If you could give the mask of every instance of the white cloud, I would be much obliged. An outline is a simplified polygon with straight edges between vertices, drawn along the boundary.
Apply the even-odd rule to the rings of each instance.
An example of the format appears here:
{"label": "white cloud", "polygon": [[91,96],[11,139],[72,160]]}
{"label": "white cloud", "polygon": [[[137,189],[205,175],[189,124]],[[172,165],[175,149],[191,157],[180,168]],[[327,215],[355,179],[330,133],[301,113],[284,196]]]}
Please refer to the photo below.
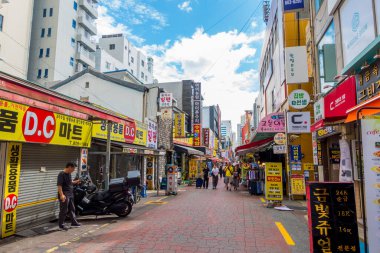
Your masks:
{"label": "white cloud", "polygon": [[240,115],[244,113],[244,110],[251,109],[255,98],[258,94],[254,90],[258,88],[258,80],[259,76],[257,70],[253,69],[246,69],[240,72],[241,63],[256,56],[256,49],[253,45],[253,43],[262,39],[262,33],[251,35],[239,33],[235,30],[211,35],[204,33],[203,29],[197,29],[195,33],[190,37],[184,37],[172,42],[166,42],[165,45],[149,45],[142,48],[146,53],[153,56],[155,65],[154,70],[155,77],[161,82],[177,81],[186,79],[190,79],[202,82],[202,93],[205,99],[205,105],[220,104],[223,119],[229,119],[233,121],[234,129],[236,129],[236,125],[240,120]]}
{"label": "white cloud", "polygon": [[103,6],[99,6],[98,9],[98,18],[96,21],[97,29],[99,38],[102,35],[115,34],[122,33],[128,37],[128,39],[130,39],[138,43],[143,43],[144,39],[142,38],[132,34],[131,30],[126,26],[124,24],[118,23],[116,21],[113,17],[108,14],[108,10],[107,8]]}
{"label": "white cloud", "polygon": [[251,24],[252,29],[253,28],[256,28],[258,25],[257,21],[253,20]]}
{"label": "white cloud", "polygon": [[154,22],[150,26],[154,29],[161,29],[164,27],[168,26],[167,19],[164,14],[160,12],[152,6],[145,3],[141,0],[103,0],[100,4],[110,9],[112,9],[112,13],[113,17],[119,17],[126,20],[126,22],[130,22],[133,24],[144,24],[148,22]]}
{"label": "white cloud", "polygon": [[192,7],[190,5],[191,2],[189,1],[184,1],[183,3],[179,4],[178,3],[178,7],[179,9],[188,13],[192,11]]}

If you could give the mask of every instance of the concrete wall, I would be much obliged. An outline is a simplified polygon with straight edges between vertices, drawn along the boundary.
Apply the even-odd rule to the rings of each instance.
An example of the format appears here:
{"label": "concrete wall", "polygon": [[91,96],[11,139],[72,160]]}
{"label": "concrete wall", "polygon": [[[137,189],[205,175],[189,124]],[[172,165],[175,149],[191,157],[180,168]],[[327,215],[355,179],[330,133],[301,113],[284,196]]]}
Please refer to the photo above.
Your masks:
{"label": "concrete wall", "polygon": [[[124,69],[124,64],[112,56],[106,51],[102,49],[98,48],[95,54],[95,69],[98,71],[104,73],[102,72],[114,71]],[[107,68],[107,63],[109,63],[109,68]]]}
{"label": "concrete wall", "polygon": [[34,0],[13,0],[8,3],[3,3],[0,9],[0,13],[3,17],[3,29],[0,33],[0,70],[9,74],[26,79],[27,75],[29,58],[29,49],[31,33],[31,28],[33,12],[33,6]]}
{"label": "concrete wall", "polygon": [[[71,82],[56,89],[59,92],[71,97],[78,99],[81,97],[89,97],[89,101],[107,108],[114,111],[125,115],[139,121],[143,122],[144,92],[134,90],[99,78],[88,73]],[[86,82],[89,82],[89,88],[85,88]]]}

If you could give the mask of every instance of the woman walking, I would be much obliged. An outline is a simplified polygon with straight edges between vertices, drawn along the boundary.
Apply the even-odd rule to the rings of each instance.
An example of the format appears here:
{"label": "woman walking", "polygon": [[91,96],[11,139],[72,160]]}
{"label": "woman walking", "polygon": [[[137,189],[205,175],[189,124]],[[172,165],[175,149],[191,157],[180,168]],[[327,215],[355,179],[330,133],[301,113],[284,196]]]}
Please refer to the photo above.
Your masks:
{"label": "woman walking", "polygon": [[212,175],[213,189],[216,189],[218,183],[218,179],[219,169],[215,163],[212,170]]}

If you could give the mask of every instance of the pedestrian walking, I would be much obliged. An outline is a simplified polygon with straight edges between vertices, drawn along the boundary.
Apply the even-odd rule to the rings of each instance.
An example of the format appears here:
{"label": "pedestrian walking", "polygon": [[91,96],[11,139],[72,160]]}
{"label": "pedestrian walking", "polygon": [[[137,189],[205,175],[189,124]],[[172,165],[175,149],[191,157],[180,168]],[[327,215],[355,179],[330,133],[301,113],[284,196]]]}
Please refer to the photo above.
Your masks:
{"label": "pedestrian walking", "polygon": [[236,191],[239,185],[239,174],[238,169],[236,166],[234,169],[232,183],[234,187],[235,192]]}
{"label": "pedestrian walking", "polygon": [[208,189],[209,177],[209,170],[206,165],[203,170],[203,187],[204,189]]}
{"label": "pedestrian walking", "polygon": [[232,184],[232,182],[233,168],[231,164],[232,163],[228,163],[224,170],[225,174],[224,182],[226,186],[226,189],[231,191],[232,185],[230,185],[230,189],[228,186],[230,184]]}
{"label": "pedestrian walking", "polygon": [[62,230],[67,231],[68,227],[64,224],[67,214],[69,214],[71,221],[71,227],[80,227],[80,225],[76,219],[75,212],[74,199],[73,188],[73,184],[79,184],[81,180],[72,180],[71,173],[74,172],[76,166],[74,163],[68,162],[64,170],[59,173],[57,179],[58,197],[60,201],[59,224],[59,229]]}
{"label": "pedestrian walking", "polygon": [[214,166],[212,170],[212,175],[213,189],[216,189],[217,187],[219,176],[219,169],[215,163]]}
{"label": "pedestrian walking", "polygon": [[221,164],[219,168],[220,179],[221,178],[223,178],[223,164]]}

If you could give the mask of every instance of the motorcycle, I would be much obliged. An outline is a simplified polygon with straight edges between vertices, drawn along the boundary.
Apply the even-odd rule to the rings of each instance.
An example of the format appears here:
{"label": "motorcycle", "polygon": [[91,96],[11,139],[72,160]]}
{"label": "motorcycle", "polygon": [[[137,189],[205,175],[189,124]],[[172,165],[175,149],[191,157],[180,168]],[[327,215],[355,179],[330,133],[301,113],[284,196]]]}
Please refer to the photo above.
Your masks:
{"label": "motorcycle", "polygon": [[96,186],[92,182],[89,176],[82,176],[80,179],[80,184],[74,187],[74,202],[76,209],[77,214],[81,216],[92,215],[100,215],[115,214],[120,217],[126,217],[131,213],[132,209],[132,204],[133,196],[129,189],[128,184],[124,178],[112,179],[109,186],[109,190],[98,191]]}

